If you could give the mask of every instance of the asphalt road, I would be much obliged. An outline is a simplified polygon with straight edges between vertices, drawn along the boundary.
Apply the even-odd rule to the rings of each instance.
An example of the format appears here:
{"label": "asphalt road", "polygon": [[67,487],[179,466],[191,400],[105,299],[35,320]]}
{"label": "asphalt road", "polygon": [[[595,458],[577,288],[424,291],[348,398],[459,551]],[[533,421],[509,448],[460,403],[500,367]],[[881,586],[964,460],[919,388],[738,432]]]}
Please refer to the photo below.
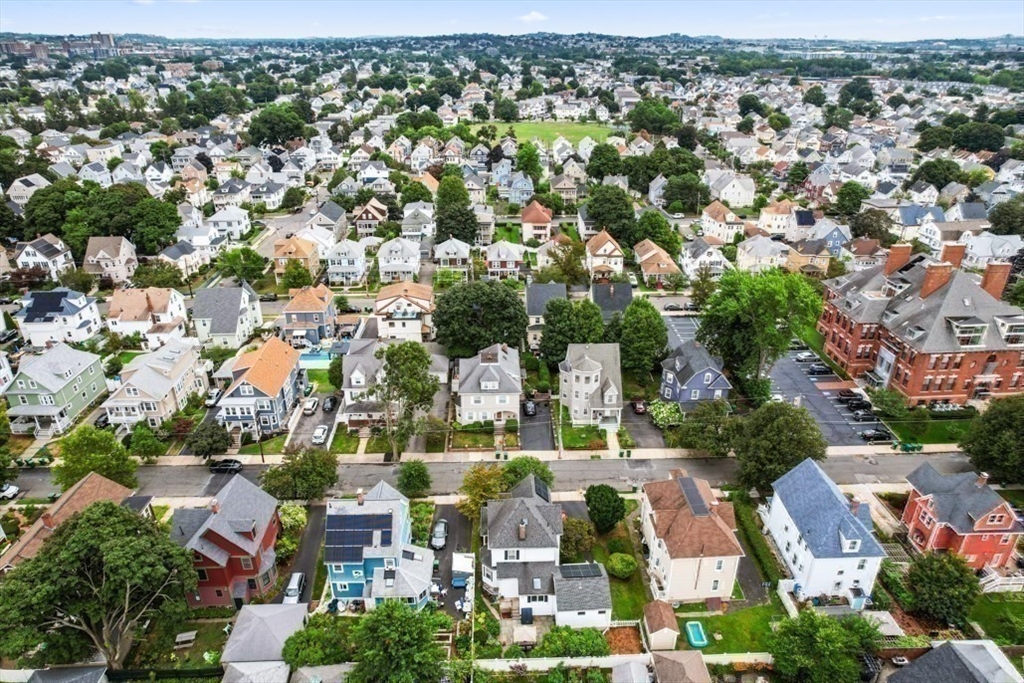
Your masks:
{"label": "asphalt road", "polygon": [[[325,528],[326,506],[322,505],[307,506],[307,523],[302,536],[291,567],[291,573],[302,572],[305,576],[305,584],[299,602],[307,603],[314,599],[319,599],[319,595],[313,596],[312,592],[316,574],[320,547],[324,538]],[[284,598],[283,591],[274,598],[272,602],[280,604]],[[287,586],[287,578],[284,586]]]}

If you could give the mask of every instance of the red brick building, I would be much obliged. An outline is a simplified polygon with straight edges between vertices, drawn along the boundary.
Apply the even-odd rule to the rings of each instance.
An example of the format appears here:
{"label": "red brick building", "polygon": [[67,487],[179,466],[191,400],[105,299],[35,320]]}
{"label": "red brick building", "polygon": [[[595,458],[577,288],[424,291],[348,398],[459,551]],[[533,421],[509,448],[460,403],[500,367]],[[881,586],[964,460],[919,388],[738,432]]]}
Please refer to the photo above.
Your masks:
{"label": "red brick building", "polygon": [[912,255],[910,244],[893,245],[886,264],[825,281],[826,303],[816,328],[825,336],[824,353],[854,377],[863,377],[871,386],[896,390],[906,395],[910,404],[963,403],[971,399],[1004,396],[1024,392],[1024,311],[1000,300],[1011,273],[1011,263],[990,262],[979,282],[977,276],[958,269],[966,245],[945,244],[939,259],[925,255]]}
{"label": "red brick building", "polygon": [[235,476],[217,494],[206,508],[182,508],[175,510],[172,520],[171,539],[193,552],[194,564],[199,576],[198,588],[189,600],[191,606],[234,605],[238,608],[273,588],[277,575],[275,546],[280,527],[276,499],[242,476]]}
{"label": "red brick building", "polygon": [[974,568],[1013,566],[1016,560],[1015,548],[1024,531],[1009,504],[987,485],[987,475],[970,473],[941,475],[928,463],[924,463],[907,477],[912,489],[901,520],[906,527],[910,541],[920,551],[953,552],[964,557],[969,565]]}

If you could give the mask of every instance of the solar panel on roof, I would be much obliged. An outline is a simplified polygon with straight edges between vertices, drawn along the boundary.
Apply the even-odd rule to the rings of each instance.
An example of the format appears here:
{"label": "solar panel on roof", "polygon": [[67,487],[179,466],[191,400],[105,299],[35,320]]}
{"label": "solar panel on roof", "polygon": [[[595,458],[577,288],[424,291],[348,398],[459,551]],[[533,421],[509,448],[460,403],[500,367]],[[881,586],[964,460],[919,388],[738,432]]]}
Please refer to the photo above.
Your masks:
{"label": "solar panel on roof", "polygon": [[559,566],[560,572],[563,578],[579,579],[580,578],[595,578],[601,576],[600,570],[596,564],[590,563],[566,565]]}
{"label": "solar panel on roof", "polygon": [[536,494],[547,502],[550,502],[550,492],[546,483],[535,476],[534,481]]}
{"label": "solar panel on roof", "polygon": [[385,529],[381,530],[380,543],[383,546],[390,546],[392,543],[392,529]]}
{"label": "solar panel on roof", "polygon": [[407,550],[403,550],[402,553],[402,558],[406,560],[414,560],[416,555],[412,552]]}
{"label": "solar panel on roof", "polygon": [[695,480],[691,477],[677,478],[678,484],[687,504],[692,510],[694,515],[699,517],[708,516],[710,512],[706,504],[697,487]]}
{"label": "solar panel on roof", "polygon": [[363,560],[363,548],[358,546],[334,546],[332,547],[325,547],[324,554],[326,563],[337,563],[360,562]]}

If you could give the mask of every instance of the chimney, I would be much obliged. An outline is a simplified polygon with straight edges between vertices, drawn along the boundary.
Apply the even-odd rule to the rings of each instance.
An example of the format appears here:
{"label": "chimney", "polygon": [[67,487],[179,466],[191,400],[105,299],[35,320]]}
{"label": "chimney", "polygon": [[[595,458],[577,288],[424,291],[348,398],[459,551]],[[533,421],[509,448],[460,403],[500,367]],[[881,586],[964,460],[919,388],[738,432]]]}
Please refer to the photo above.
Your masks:
{"label": "chimney", "polygon": [[925,278],[922,284],[919,296],[923,299],[926,298],[949,282],[954,267],[947,263],[929,263],[926,268]]}
{"label": "chimney", "polygon": [[954,268],[959,269],[965,254],[967,244],[953,242],[943,242],[938,260],[952,264]]}
{"label": "chimney", "polygon": [[357,496],[356,498],[358,506],[364,506],[364,494],[361,488],[357,490]]}
{"label": "chimney", "polygon": [[976,483],[979,488],[983,488],[987,486],[989,476],[987,472],[980,472],[978,476]]}
{"label": "chimney", "polygon": [[219,514],[220,510],[220,506],[219,501],[215,498],[213,498],[210,503],[210,507],[214,514]]}
{"label": "chimney", "polygon": [[48,512],[44,512],[41,516],[41,518],[43,525],[46,529],[52,530],[56,528],[56,525],[53,519],[51,514]]}
{"label": "chimney", "polygon": [[528,523],[526,518],[522,518],[519,524],[518,529],[518,537],[520,541],[525,541],[526,539],[527,525]]}
{"label": "chimney", "polygon": [[886,276],[890,275],[894,272],[908,263],[911,257],[913,248],[911,244],[903,243],[891,246],[884,271]]}
{"label": "chimney", "polygon": [[850,511],[855,517],[858,513],[860,505],[860,501],[856,499],[853,499],[850,504]]}
{"label": "chimney", "polygon": [[986,266],[981,283],[981,288],[987,292],[994,298],[998,300],[1000,299],[1007,284],[1012,271],[1012,264],[1008,262],[989,262]]}

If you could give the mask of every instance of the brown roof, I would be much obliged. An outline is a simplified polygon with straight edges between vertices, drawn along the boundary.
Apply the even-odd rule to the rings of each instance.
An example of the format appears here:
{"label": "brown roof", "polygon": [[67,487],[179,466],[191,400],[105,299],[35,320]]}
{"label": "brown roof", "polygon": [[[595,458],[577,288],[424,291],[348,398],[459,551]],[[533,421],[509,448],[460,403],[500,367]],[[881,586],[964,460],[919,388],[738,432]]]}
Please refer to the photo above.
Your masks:
{"label": "brown roof", "polygon": [[[90,263],[89,259],[96,257],[102,252],[113,258],[119,257],[124,249],[132,247],[131,243],[122,236],[90,236],[83,261],[83,267],[87,273],[103,273],[103,266],[98,263]],[[131,249],[133,256],[135,250]],[[135,262],[134,258],[129,261]]]}
{"label": "brown roof", "polygon": [[0,559],[0,567],[14,566],[37,555],[44,543],[59,525],[95,502],[108,501],[119,504],[126,498],[132,495],[133,491],[94,472],[91,472],[65,492],[26,532]]}
{"label": "brown roof", "polygon": [[600,249],[607,244],[613,244],[619,256],[623,254],[621,248],[615,239],[610,235],[606,229],[604,229],[589,239],[586,244],[586,248],[591,255],[597,255]]}
{"label": "brown roof", "polygon": [[243,374],[239,375],[228,390],[228,394],[242,382],[246,382],[269,396],[275,396],[280,390],[293,369],[297,366],[300,354],[298,350],[276,337],[272,337],[257,350],[240,355],[233,368],[233,372],[244,370]]}
{"label": "brown roof", "polygon": [[108,318],[117,318],[122,321],[141,321],[150,320],[154,313],[167,311],[171,295],[171,289],[151,287],[144,289],[115,290],[110,300]]}
{"label": "brown roof", "polygon": [[334,296],[333,292],[322,283],[314,287],[305,287],[298,289],[289,289],[289,295],[291,299],[285,308],[284,312],[294,312],[323,311],[328,307]]}
{"label": "brown roof", "polygon": [[761,209],[762,213],[777,215],[790,215],[794,209],[799,208],[799,205],[787,199],[785,199],[769,204]]}
{"label": "brown roof", "polygon": [[415,303],[419,301],[431,302],[433,298],[433,289],[430,285],[408,282],[400,282],[382,287],[379,291],[376,298],[376,303],[379,304],[386,300],[394,298],[406,298]]}
{"label": "brown roof", "polygon": [[731,210],[719,201],[716,200],[704,208],[703,212],[717,222],[722,223],[728,222],[728,216],[732,213]]}
{"label": "brown roof", "polygon": [[645,239],[634,246],[634,253],[644,275],[664,275],[681,272],[679,268],[664,249],[649,239]]}
{"label": "brown roof", "polygon": [[522,210],[521,217],[521,221],[524,223],[539,224],[551,222],[553,214],[551,210],[542,205],[535,200]]}
{"label": "brown roof", "polygon": [[856,238],[847,243],[844,247],[853,254],[859,256],[868,256],[873,255],[878,252],[881,248],[879,240],[860,237],[862,238]]}
{"label": "brown roof", "polygon": [[710,683],[711,679],[700,651],[692,650],[683,650],[679,651],[653,652],[653,666],[656,678],[660,682],[683,683]]}
{"label": "brown roof", "polygon": [[664,601],[660,600],[655,600],[646,604],[643,609],[645,619],[649,633],[655,633],[664,629],[669,629],[677,633],[680,632],[674,611],[671,605]]}
{"label": "brown roof", "polygon": [[292,236],[294,237],[275,241],[274,246],[274,258],[279,258],[283,257],[292,258],[307,258],[316,252],[317,248],[316,244],[310,241],[300,237]]}
{"label": "brown roof", "polygon": [[667,480],[645,484],[643,488],[652,509],[655,533],[664,543],[671,558],[706,557],[732,557],[745,555],[735,535],[736,526],[734,510],[731,503],[717,502],[707,481],[693,478],[699,493],[709,511],[708,515],[696,516],[682,492],[678,477]]}

